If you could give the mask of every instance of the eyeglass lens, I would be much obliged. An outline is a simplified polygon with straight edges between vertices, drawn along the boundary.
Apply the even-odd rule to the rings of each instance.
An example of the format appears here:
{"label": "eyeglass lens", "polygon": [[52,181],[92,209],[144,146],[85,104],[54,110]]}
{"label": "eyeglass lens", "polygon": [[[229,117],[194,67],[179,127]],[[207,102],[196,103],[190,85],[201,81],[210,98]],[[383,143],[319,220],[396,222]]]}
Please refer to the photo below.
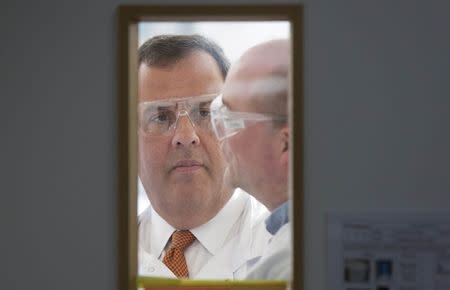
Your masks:
{"label": "eyeglass lens", "polygon": [[209,102],[200,103],[181,106],[180,111],[174,106],[153,106],[151,105],[144,109],[140,117],[140,125],[144,132],[150,135],[160,135],[172,130],[175,129],[181,117],[187,117],[194,127],[206,130],[211,130]]}

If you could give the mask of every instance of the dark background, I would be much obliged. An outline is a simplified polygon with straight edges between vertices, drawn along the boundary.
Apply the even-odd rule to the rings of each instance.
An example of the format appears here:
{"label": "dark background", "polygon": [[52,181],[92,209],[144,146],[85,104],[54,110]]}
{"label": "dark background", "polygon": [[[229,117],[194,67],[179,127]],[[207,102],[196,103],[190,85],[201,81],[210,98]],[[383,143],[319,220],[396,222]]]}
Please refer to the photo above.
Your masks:
{"label": "dark background", "polygon": [[[7,0],[0,4],[0,122],[1,126],[0,157],[1,194],[0,201],[0,289],[86,289],[105,290],[118,289],[117,276],[117,148],[117,8],[119,4],[186,4],[187,1],[125,1],[113,0],[41,1]],[[450,1],[358,1],[305,0],[305,102],[306,106],[305,141],[306,260],[308,289],[325,289],[325,214],[330,210],[392,210],[447,211],[450,207],[450,16]],[[242,3],[242,1],[205,1],[190,2],[208,4]],[[245,3],[281,3],[274,1],[245,1]]]}

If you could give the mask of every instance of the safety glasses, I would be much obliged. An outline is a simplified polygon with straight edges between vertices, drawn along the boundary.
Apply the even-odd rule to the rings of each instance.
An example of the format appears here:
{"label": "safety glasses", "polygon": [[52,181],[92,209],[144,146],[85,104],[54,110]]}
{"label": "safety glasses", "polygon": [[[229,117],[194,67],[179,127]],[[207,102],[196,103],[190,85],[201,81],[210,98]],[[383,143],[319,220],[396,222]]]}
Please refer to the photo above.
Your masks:
{"label": "safety glasses", "polygon": [[237,112],[229,110],[223,103],[221,94],[212,101],[211,106],[211,121],[213,129],[219,141],[221,141],[234,135],[238,133],[245,128],[249,126],[258,122],[269,121],[285,121],[287,120],[286,116],[271,114],[267,114],[248,112]]}
{"label": "safety glasses", "polygon": [[139,129],[145,134],[149,136],[158,136],[171,134],[176,128],[180,117],[185,116],[188,118],[194,128],[210,132],[212,132],[212,128],[210,118],[210,104],[217,94],[208,94],[210,95],[205,95],[189,97],[141,102],[138,105]]}

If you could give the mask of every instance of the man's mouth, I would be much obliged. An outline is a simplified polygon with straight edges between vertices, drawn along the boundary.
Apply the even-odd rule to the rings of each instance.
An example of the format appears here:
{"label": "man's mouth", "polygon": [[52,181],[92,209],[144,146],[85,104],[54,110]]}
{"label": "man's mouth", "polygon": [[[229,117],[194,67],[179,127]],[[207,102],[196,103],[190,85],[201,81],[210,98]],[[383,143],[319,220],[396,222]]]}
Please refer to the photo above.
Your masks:
{"label": "man's mouth", "polygon": [[196,171],[204,167],[203,163],[199,162],[195,160],[181,160],[177,162],[176,162],[174,167],[173,168],[174,171],[178,172],[187,173]]}

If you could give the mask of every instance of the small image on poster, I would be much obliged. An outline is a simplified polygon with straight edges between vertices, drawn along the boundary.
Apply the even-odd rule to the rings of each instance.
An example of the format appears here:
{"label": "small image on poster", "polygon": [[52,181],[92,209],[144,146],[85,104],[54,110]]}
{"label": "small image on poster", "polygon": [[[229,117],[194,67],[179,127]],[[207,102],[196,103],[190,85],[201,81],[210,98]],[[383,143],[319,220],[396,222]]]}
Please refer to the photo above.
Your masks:
{"label": "small image on poster", "polygon": [[370,275],[370,260],[363,258],[345,258],[344,263],[344,280],[348,283],[368,283]]}

